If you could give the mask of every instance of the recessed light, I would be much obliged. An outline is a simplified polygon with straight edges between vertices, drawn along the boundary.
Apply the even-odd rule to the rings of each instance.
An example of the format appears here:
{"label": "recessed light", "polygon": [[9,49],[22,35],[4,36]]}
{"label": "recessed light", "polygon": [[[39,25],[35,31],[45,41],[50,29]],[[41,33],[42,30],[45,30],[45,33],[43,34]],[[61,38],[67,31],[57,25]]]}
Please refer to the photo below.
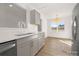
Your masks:
{"label": "recessed light", "polygon": [[7,6],[12,7],[14,6],[11,4]]}

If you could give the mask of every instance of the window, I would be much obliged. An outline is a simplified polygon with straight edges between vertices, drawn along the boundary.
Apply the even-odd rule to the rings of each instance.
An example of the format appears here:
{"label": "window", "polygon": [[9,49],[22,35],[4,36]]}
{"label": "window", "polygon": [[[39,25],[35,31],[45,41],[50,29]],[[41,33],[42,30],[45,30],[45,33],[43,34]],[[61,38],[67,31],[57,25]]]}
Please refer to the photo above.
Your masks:
{"label": "window", "polygon": [[56,18],[48,20],[48,27],[54,31],[59,32],[59,31],[63,31],[64,29],[64,21],[60,18],[56,17]]}

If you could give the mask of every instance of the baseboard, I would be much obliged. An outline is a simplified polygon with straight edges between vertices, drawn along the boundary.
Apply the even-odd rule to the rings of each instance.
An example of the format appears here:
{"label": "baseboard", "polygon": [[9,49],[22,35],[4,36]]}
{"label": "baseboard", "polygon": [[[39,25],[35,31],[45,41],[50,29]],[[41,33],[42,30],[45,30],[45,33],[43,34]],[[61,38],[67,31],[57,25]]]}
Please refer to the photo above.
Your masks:
{"label": "baseboard", "polygon": [[71,40],[73,39],[66,38],[54,37],[48,37],[46,38],[50,38],[61,39]]}

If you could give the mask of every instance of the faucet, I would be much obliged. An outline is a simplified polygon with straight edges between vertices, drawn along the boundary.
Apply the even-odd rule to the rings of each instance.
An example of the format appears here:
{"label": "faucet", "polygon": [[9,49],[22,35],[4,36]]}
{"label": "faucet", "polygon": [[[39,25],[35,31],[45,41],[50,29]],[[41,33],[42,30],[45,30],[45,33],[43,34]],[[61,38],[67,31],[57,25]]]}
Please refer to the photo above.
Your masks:
{"label": "faucet", "polygon": [[21,31],[22,32],[23,32],[25,27],[25,23],[23,21],[19,21],[18,24],[19,28]]}
{"label": "faucet", "polygon": [[21,24],[21,28],[25,28],[25,24],[22,20]]}

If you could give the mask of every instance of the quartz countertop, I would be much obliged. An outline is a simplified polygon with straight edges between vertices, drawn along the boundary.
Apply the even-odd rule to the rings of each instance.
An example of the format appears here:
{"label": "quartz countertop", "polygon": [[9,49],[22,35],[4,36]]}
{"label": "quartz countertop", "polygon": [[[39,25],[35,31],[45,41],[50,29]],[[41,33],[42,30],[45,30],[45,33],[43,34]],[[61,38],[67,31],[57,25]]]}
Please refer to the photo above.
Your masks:
{"label": "quartz countertop", "polygon": [[[16,40],[16,39],[23,38],[23,37],[28,37],[28,36],[31,36],[35,34],[21,35],[21,36],[17,36],[17,35],[10,35],[10,36],[8,34],[7,35],[5,34],[4,35],[0,35],[0,43],[7,42],[7,41]],[[7,37],[8,36],[8,37]]]}
{"label": "quartz countertop", "polygon": [[[36,33],[34,33],[26,35],[22,35],[18,36],[19,35],[14,35],[10,34],[12,35],[8,34],[4,34],[0,35],[0,43],[7,42],[8,41],[15,40],[25,37],[27,37],[38,34],[39,33],[41,33],[43,32],[40,32]],[[7,36],[8,36],[8,37],[7,38]]]}

